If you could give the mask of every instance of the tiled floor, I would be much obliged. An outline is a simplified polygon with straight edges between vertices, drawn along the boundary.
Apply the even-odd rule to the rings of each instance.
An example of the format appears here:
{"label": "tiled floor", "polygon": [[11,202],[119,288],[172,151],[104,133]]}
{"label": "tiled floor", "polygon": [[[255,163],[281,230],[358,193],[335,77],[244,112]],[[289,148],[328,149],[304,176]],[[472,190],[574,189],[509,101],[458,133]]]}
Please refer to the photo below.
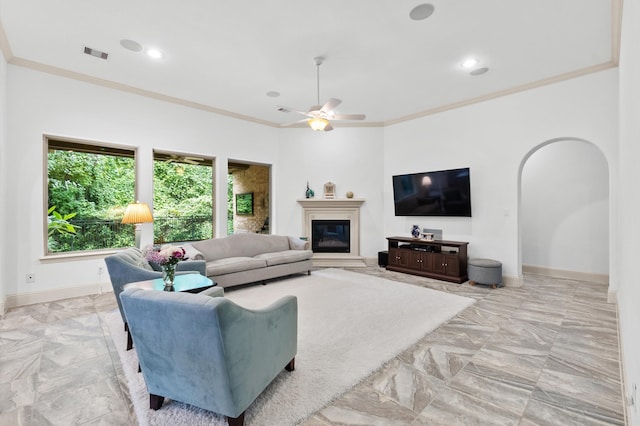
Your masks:
{"label": "tiled floor", "polygon": [[[385,367],[304,422],[304,426],[353,425],[625,425],[619,361],[616,308],[607,302],[606,285],[528,275],[523,288],[492,289],[447,283],[388,271],[375,267],[356,271],[475,298],[477,302],[390,362]],[[118,357],[103,320],[104,315],[117,307],[112,293],[102,295],[72,299],[11,309],[0,322],[0,425],[132,425],[136,423]]]}

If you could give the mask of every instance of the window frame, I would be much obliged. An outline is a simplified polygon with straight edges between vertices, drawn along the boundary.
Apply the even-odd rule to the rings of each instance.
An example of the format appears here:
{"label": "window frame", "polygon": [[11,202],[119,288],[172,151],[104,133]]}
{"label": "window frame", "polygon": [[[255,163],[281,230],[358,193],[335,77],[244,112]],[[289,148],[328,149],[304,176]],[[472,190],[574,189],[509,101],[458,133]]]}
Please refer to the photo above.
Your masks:
{"label": "window frame", "polygon": [[[194,166],[194,162],[201,166],[206,166],[211,168],[211,178],[210,182],[211,192],[211,217],[212,235],[208,238],[215,238],[216,234],[216,219],[217,215],[216,208],[216,157],[202,154],[167,150],[154,148],[152,151],[152,166],[151,170],[152,192],[153,205],[152,210],[155,218],[156,210],[155,200],[156,195],[155,190],[155,161],[170,160],[175,163],[180,163]],[[155,224],[154,222],[153,239],[155,245],[157,238],[155,232]],[[187,242],[192,241],[173,241],[175,242],[166,241],[167,244]],[[190,161],[181,161],[186,158]],[[201,241],[199,240],[191,240],[194,241]]]}
{"label": "window frame", "polygon": [[102,256],[102,255],[112,253],[123,247],[106,248],[87,250],[81,250],[54,252],[50,252],[48,242],[49,176],[48,170],[49,160],[48,155],[52,144],[57,149],[68,147],[77,152],[100,154],[105,152],[110,152],[119,156],[132,158],[134,166],[133,198],[131,202],[135,201],[138,197],[138,147],[129,145],[63,136],[51,134],[43,134],[43,218],[42,227],[43,245],[42,244],[43,253],[42,260],[50,260],[58,258],[64,258]]}

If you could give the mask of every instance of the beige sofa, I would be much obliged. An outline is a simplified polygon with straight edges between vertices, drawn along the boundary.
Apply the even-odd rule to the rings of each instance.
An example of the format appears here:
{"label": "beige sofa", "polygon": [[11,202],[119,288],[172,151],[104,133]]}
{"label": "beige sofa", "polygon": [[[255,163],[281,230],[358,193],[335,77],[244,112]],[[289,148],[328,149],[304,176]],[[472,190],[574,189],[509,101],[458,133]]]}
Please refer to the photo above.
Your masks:
{"label": "beige sofa", "polygon": [[304,272],[311,273],[313,251],[307,249],[308,243],[295,237],[245,233],[195,242],[183,245],[189,258],[193,260],[206,260],[206,275],[220,286],[225,287],[255,282],[263,282],[268,279]]}

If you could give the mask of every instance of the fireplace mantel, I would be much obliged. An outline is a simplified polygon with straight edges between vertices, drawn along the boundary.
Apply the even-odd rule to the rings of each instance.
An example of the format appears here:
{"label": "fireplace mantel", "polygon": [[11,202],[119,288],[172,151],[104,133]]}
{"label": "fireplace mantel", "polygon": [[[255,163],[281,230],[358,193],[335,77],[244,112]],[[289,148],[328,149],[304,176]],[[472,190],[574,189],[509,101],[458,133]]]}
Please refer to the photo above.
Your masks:
{"label": "fireplace mantel", "polygon": [[329,208],[359,208],[366,201],[363,199],[320,199],[311,198],[307,199],[301,199],[297,200],[300,205],[304,208],[320,208],[324,209]]}
{"label": "fireplace mantel", "polygon": [[314,253],[313,258],[314,266],[323,267],[365,267],[366,265],[364,258],[360,256],[359,250],[360,232],[359,224],[360,208],[365,201],[364,199],[333,199],[311,198],[296,200],[302,207],[302,214],[303,236],[307,237],[310,242],[312,229],[311,224],[313,220],[350,220],[350,253]]}

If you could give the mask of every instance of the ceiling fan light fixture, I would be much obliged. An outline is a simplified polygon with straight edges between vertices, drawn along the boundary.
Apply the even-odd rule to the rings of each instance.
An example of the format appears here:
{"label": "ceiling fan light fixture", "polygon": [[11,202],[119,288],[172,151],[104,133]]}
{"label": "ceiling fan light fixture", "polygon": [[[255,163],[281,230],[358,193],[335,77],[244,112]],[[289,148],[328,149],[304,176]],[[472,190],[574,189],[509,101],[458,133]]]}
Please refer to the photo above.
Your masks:
{"label": "ceiling fan light fixture", "polygon": [[313,117],[306,121],[311,128],[312,129],[316,131],[324,131],[328,124],[329,126],[329,122],[327,119],[320,117]]}

